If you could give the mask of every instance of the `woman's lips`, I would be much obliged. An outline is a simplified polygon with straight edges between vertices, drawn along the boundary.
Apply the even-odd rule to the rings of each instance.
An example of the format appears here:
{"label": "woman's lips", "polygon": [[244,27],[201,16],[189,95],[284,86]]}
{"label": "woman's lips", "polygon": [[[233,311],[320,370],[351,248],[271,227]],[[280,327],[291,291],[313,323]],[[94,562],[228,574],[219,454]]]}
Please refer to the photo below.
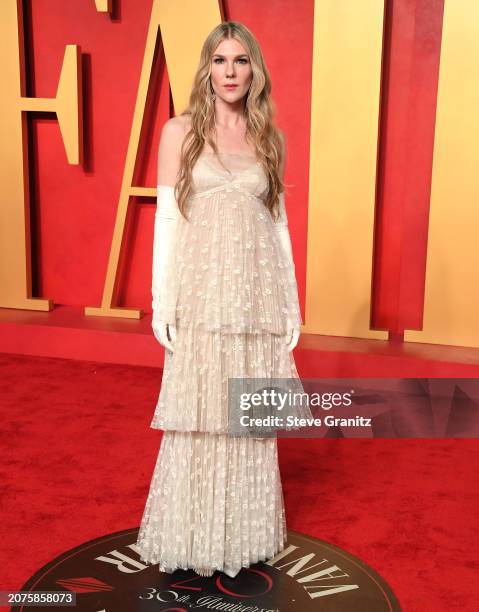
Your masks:
{"label": "woman's lips", "polygon": [[238,86],[236,85],[225,85],[225,88],[230,89],[234,89]]}

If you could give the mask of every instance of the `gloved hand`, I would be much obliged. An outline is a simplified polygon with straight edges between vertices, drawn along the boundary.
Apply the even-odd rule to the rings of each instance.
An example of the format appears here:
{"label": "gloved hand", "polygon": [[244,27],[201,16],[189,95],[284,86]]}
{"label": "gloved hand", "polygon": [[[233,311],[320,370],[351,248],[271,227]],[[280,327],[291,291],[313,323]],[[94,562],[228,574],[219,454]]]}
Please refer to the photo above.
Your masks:
{"label": "gloved hand", "polygon": [[152,269],[152,329],[157,340],[167,349],[173,351],[176,338],[176,317],[177,281],[174,257],[174,250],[177,238],[181,214],[179,210],[174,192],[174,187],[165,185],[157,185],[157,206],[155,214]]}
{"label": "gloved hand", "polygon": [[288,311],[286,326],[286,334],[288,350],[291,351],[296,347],[300,334],[301,322],[301,316],[300,312],[294,261],[286,211],[284,192],[281,192],[279,196],[279,217],[275,224],[275,228],[283,253],[285,263],[287,267],[288,287],[288,294],[289,298]]}

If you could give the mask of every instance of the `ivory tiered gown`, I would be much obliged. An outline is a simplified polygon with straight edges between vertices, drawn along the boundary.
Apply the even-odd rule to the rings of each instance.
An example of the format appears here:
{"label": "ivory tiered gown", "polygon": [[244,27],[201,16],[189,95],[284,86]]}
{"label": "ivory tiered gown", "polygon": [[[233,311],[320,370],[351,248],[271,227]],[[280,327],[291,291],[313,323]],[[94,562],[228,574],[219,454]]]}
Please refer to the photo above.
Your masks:
{"label": "ivory tiered gown", "polygon": [[[162,384],[151,427],[164,431],[138,536],[137,545],[141,560],[159,565],[159,570],[170,573],[179,568],[214,568],[234,577],[240,569],[271,558],[284,548],[287,534],[283,496],[278,462],[276,437],[231,436],[228,432],[228,377],[259,377],[298,378],[293,354],[287,350],[285,335],[287,315],[297,327],[302,323],[294,272],[281,249],[273,218],[264,204],[268,184],[264,170],[256,158],[246,154],[220,153],[219,157],[203,150],[193,169],[193,192],[188,201],[188,222],[181,217],[171,269],[170,281],[176,300],[157,304],[164,320],[177,326],[174,352],[166,350]],[[311,416],[300,410],[298,416]]]}

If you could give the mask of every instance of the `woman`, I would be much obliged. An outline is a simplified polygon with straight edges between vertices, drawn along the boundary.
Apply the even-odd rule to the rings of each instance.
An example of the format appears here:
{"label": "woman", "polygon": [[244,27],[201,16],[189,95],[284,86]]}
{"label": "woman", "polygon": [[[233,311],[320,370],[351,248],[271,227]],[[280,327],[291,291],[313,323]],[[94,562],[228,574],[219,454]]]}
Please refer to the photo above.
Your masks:
{"label": "woman", "polygon": [[[139,532],[137,544],[142,561],[159,564],[159,571],[193,568],[199,575],[210,576],[217,569],[234,578],[242,568],[271,558],[284,548],[287,532],[275,437],[261,436],[261,431],[237,436],[231,435],[231,418],[228,407],[228,378],[298,378],[292,351],[296,345],[302,324],[283,195],[284,141],[272,118],[271,83],[258,43],[249,30],[238,22],[223,22],[211,32],[204,44],[188,107],[184,113],[166,122],[161,133],[158,157],[158,194],[153,253],[153,331],[166,350],[161,390],[151,426],[164,431]],[[306,416],[299,408],[296,415]]]}

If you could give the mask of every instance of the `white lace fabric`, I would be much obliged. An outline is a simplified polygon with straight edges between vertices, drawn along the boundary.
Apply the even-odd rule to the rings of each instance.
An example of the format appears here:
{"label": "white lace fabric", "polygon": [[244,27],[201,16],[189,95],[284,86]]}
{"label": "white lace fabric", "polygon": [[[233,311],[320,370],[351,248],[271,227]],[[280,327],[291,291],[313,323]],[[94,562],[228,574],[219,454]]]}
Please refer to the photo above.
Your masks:
{"label": "white lace fabric", "polygon": [[[172,572],[179,568],[214,568],[234,577],[244,567],[271,558],[285,547],[286,540],[286,518],[278,463],[276,438],[235,437],[228,434],[228,405],[227,386],[229,377],[299,378],[292,353],[286,347],[287,320],[299,327],[302,323],[293,263],[282,247],[278,232],[285,229],[284,217],[277,225],[264,204],[268,183],[263,168],[253,155],[222,152],[219,159],[212,153],[202,152],[193,169],[193,192],[188,201],[187,222],[182,216],[178,223],[176,242],[164,296],[153,301],[157,319],[176,324],[177,334],[174,352],[166,350],[162,384],[151,427],[164,431],[138,536],[137,546],[142,561],[159,564],[160,571]],[[298,407],[297,417],[311,416],[310,408]]]}
{"label": "white lace fabric", "polygon": [[168,284],[157,299],[155,317],[169,323],[185,325],[192,322],[211,331],[218,330],[242,333],[263,330],[278,334],[286,334],[288,318],[294,327],[299,328],[303,322],[300,309],[294,264],[282,247],[278,233],[286,228],[283,221],[275,222],[263,202],[269,185],[260,163],[250,155],[222,153],[219,160],[211,153],[202,152],[193,170],[194,193],[189,200],[186,213],[189,221],[181,217],[178,223],[175,250],[169,259]]}
{"label": "white lace fabric", "polygon": [[225,434],[165,431],[155,467],[137,544],[142,561],[159,565],[159,571],[171,573],[177,570],[204,567],[222,571],[231,577],[235,577],[241,568],[269,559],[283,549],[286,541],[286,520],[275,439],[256,440],[251,438],[232,438]]}

